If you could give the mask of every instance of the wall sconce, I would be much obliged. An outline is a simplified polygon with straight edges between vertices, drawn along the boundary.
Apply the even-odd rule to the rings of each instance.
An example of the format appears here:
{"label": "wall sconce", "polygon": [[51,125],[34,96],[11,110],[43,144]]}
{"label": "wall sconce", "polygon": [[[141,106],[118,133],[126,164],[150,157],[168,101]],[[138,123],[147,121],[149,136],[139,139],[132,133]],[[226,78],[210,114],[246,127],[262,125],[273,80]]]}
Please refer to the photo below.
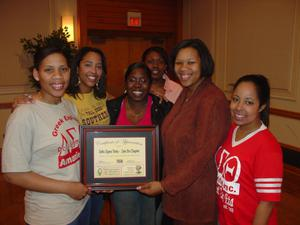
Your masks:
{"label": "wall sconce", "polygon": [[70,42],[73,42],[75,38],[73,37],[75,36],[74,33],[74,20],[73,16],[62,16],[62,28],[67,27],[68,32],[70,36],[66,39]]}

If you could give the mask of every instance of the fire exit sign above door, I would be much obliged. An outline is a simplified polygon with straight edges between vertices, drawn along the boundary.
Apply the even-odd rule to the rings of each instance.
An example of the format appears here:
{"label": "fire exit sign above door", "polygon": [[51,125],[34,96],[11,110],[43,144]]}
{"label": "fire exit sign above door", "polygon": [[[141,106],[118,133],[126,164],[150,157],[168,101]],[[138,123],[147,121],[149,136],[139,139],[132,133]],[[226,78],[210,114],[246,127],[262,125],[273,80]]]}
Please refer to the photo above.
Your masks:
{"label": "fire exit sign above door", "polygon": [[127,12],[127,26],[132,27],[139,27],[143,26],[140,24],[142,24],[141,13],[139,12]]}

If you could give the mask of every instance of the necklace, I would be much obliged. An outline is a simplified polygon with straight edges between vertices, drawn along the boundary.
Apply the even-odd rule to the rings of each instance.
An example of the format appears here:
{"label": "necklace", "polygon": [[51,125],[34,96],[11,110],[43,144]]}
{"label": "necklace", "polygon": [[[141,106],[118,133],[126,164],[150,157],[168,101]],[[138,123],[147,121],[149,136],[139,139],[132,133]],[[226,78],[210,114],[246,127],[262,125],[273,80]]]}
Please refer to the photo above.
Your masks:
{"label": "necklace", "polygon": [[236,140],[238,141],[244,138],[253,132],[260,128],[260,126],[256,127],[252,129],[248,130],[245,131],[240,129],[240,128],[239,126],[236,132]]}
{"label": "necklace", "polygon": [[133,109],[127,99],[126,100],[126,106],[125,104],[126,108],[127,116],[129,118],[135,118],[135,120],[144,116],[146,110],[147,102],[143,105],[141,106],[142,108],[142,110],[137,110]]}

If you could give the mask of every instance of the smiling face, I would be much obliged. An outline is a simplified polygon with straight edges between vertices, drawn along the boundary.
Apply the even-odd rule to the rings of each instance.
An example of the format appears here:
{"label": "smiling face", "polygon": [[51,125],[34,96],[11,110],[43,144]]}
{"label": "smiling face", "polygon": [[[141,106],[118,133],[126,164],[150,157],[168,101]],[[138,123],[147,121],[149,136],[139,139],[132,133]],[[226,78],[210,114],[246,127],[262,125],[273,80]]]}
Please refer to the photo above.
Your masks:
{"label": "smiling face", "polygon": [[164,74],[167,67],[167,65],[162,57],[158,52],[154,51],[151,51],[145,58],[145,62],[144,62],[147,66],[150,69],[152,78],[155,82],[155,80],[160,80]]}
{"label": "smiling face", "polygon": [[86,54],[82,59],[79,64],[78,68],[78,72],[80,81],[80,85],[79,85],[81,94],[82,93],[87,93],[91,92],[93,88],[99,80],[101,76],[103,71],[102,69],[102,65],[101,56],[97,53],[91,51]]}
{"label": "smiling face", "polygon": [[175,60],[175,72],[179,79],[182,85],[182,86],[187,87],[192,90],[194,90],[198,85],[201,81],[201,60],[199,55],[198,54],[197,50],[191,47],[186,47],[188,48],[182,48],[178,53]]}
{"label": "smiling face", "polygon": [[44,58],[40,64],[38,69],[34,69],[33,72],[34,79],[40,83],[41,88],[40,93],[42,101],[52,104],[56,104],[60,102],[63,95],[69,83],[70,75],[70,70],[68,66],[66,58],[62,54],[58,53],[53,53]]}
{"label": "smiling face", "polygon": [[128,99],[135,101],[145,101],[147,100],[147,96],[149,92],[150,88],[150,81],[147,75],[143,69],[141,68],[137,68],[133,70],[128,76],[125,83],[125,87],[127,91],[127,95]]}
{"label": "smiling face", "polygon": [[251,131],[259,127],[261,123],[260,120],[260,112],[264,109],[265,105],[260,107],[260,104],[255,85],[251,82],[241,82],[235,89],[232,95],[230,106],[231,114],[233,122],[234,122],[242,128]]}

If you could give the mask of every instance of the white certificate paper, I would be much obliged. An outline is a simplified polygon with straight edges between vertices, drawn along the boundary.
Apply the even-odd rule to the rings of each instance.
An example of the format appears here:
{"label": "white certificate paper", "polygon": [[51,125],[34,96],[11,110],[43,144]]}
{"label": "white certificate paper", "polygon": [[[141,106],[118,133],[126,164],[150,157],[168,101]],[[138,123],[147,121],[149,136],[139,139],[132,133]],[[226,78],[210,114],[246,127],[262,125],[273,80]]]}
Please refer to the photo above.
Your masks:
{"label": "white certificate paper", "polygon": [[146,137],[102,137],[100,138],[94,138],[94,178],[119,178],[138,177],[142,177],[146,176]]}

